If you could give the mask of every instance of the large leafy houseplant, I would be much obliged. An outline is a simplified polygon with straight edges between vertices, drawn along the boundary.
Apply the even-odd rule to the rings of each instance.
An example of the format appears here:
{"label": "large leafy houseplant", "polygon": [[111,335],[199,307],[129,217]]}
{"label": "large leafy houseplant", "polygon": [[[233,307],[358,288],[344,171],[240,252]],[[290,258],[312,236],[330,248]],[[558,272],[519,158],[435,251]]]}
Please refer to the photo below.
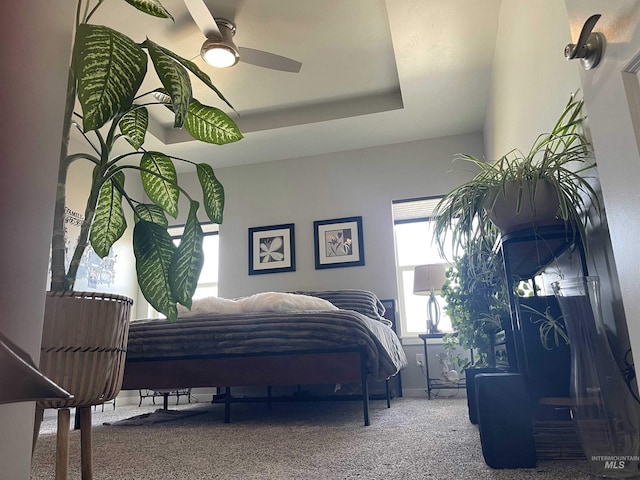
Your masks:
{"label": "large leafy houseplant", "polygon": [[[591,209],[599,212],[599,199],[585,172],[595,167],[591,146],[583,131],[585,117],[582,113],[583,101],[572,94],[552,130],[548,133],[540,134],[526,154],[516,148],[493,162],[487,162],[469,154],[458,154],[454,160],[466,161],[476,167],[476,174],[472,179],[456,188],[444,196],[433,213],[436,217],[435,236],[443,250],[444,241],[452,241],[454,252],[467,251],[479,237],[495,234],[496,227],[492,221],[492,216],[499,200],[506,196],[508,191],[515,191],[515,198],[510,207],[518,217],[526,204],[532,204],[535,215],[536,200],[543,196],[550,197],[557,196],[557,202],[551,214],[555,221],[563,222],[576,231],[586,248],[586,227]],[[544,186],[544,195],[540,194]]]}
{"label": "large leafy houseplant", "polygon": [[[202,104],[192,97],[191,74],[217,94],[220,99],[231,106],[205,73],[192,62],[147,39],[139,43],[110,27],[91,24],[90,20],[105,0],[78,0],[73,54],[70,65],[52,242],[51,291],[73,291],[81,259],[89,243],[98,256],[104,257],[127,228],[123,204],[129,205],[134,218],[133,244],[138,282],[144,296],[154,308],[174,321],[177,317],[177,303],[190,307],[203,261],[202,245],[203,233],[197,217],[200,206],[179,184],[174,161],[186,162],[195,169],[201,186],[204,211],[212,222],[221,224],[224,210],[224,191],[210,164],[194,162],[143,148],[148,122],[148,107],[167,108],[174,113],[174,128],[184,128],[197,140],[214,144],[223,144],[240,140],[243,136],[233,121],[220,109]],[[91,162],[94,167],[77,246],[69,260],[65,258],[65,205],[67,174],[70,164],[80,159]],[[167,213],[175,218],[178,213],[178,200],[181,193],[189,199],[189,210],[180,246],[175,247],[169,235]],[[167,19],[173,18],[159,0],[125,0],[129,4],[145,14]],[[125,173],[140,178],[148,200],[135,199],[125,184]],[[152,64],[159,80],[157,89],[139,92],[147,73],[148,62]],[[73,128],[78,131],[87,147],[84,152],[69,154],[69,141]],[[115,144],[127,146],[126,153],[114,154],[123,148]],[[81,113],[74,111],[79,105]]]}

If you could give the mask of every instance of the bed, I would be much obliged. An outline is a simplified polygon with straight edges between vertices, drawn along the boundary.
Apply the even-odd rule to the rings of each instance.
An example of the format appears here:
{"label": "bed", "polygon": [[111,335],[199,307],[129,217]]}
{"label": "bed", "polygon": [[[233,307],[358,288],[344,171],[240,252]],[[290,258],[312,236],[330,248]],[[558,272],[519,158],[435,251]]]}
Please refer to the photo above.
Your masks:
{"label": "bed", "polygon": [[225,391],[225,422],[230,421],[231,387],[327,384],[335,385],[356,384],[361,385],[364,423],[369,426],[369,399],[368,380],[386,380],[388,402],[388,380],[397,375],[408,362],[391,322],[384,317],[385,307],[373,293],[365,290],[350,289],[326,291],[266,292],[235,300],[212,298],[195,301],[190,311],[181,310],[178,321],[173,323],[161,318],[131,321],[123,384],[123,390],[149,389],[163,391],[201,387],[223,387]]}

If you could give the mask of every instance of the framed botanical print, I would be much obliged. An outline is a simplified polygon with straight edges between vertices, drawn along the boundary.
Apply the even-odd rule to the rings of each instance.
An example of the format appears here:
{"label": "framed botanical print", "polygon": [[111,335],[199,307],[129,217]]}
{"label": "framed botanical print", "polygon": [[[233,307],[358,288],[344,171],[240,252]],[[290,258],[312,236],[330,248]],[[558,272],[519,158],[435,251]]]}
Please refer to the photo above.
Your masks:
{"label": "framed botanical print", "polygon": [[360,266],[365,264],[362,225],[362,216],[345,218],[314,221],[315,269]]}
{"label": "framed botanical print", "polygon": [[249,275],[295,271],[295,249],[294,224],[277,225],[249,228]]}

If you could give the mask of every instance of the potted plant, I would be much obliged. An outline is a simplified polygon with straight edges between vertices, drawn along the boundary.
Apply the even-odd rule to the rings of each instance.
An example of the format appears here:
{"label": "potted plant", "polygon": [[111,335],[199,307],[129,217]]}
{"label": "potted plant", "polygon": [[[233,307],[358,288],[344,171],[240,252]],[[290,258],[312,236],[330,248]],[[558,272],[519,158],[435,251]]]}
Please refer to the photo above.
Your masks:
{"label": "potted plant", "polygon": [[457,155],[455,159],[470,163],[479,169],[473,178],[445,195],[435,209],[435,236],[440,245],[451,238],[455,252],[467,249],[479,236],[490,235],[497,226],[502,234],[527,226],[538,226],[556,222],[563,222],[573,227],[586,247],[586,224],[591,206],[599,213],[600,206],[598,197],[588,178],[584,176],[585,172],[595,167],[590,143],[582,131],[585,118],[582,113],[583,101],[572,94],[552,130],[537,137],[527,154],[515,148],[494,162],[487,162],[467,154]]}
{"label": "potted plant", "polygon": [[[122,204],[128,205],[133,215],[133,245],[139,289],[152,306],[171,320],[177,319],[177,303],[189,307],[203,263],[202,244],[203,235],[197,216],[201,205],[179,184],[174,161],[186,162],[195,168],[201,186],[204,211],[212,222],[221,223],[224,209],[224,190],[209,164],[194,162],[144,148],[148,122],[148,107],[167,108],[174,113],[174,127],[186,129],[195,139],[214,144],[223,144],[240,140],[243,136],[233,121],[220,109],[202,104],[192,97],[190,74],[203,82],[230,106],[205,73],[192,62],[147,39],[139,43],[112,28],[90,23],[94,14],[104,4],[103,0],[77,0],[76,27],[72,58],[70,62],[52,241],[51,290],[47,295],[40,367],[41,371],[74,395],[75,399],[66,403],[39,403],[38,408],[80,406],[89,411],[88,427],[90,428],[90,411],[86,406],[111,400],[121,387],[131,300],[117,295],[74,292],[74,285],[82,257],[89,244],[98,256],[104,257],[128,227]],[[93,165],[89,192],[76,248],[70,258],[66,259],[65,226],[67,174],[70,164],[83,159]],[[178,213],[178,200],[181,193],[189,199],[189,209],[180,246],[175,247],[168,232],[167,214],[175,218]],[[125,0],[129,5],[146,14],[167,19],[172,18],[159,0]],[[158,88],[145,92],[139,91],[146,77],[149,61],[158,76]],[[87,149],[69,154],[69,142],[73,130],[85,144]],[[135,198],[128,187],[136,178],[140,179],[148,200]]]}
{"label": "potted plant", "polygon": [[467,252],[457,257],[447,272],[447,279],[442,289],[442,295],[446,302],[446,311],[451,319],[453,329],[457,334],[459,344],[464,348],[474,350],[474,366],[493,366],[493,342],[495,334],[502,326],[502,319],[509,319],[508,299],[506,295],[503,268],[500,257],[492,251],[493,237],[486,236],[475,240],[472,248]]}
{"label": "potted plant", "polygon": [[[103,258],[128,227],[122,204],[129,205],[134,217],[133,241],[138,281],[143,295],[156,310],[175,321],[178,302],[189,308],[202,263],[202,234],[197,216],[200,206],[178,183],[174,161],[191,164],[197,173],[202,189],[205,214],[213,223],[222,223],[225,191],[208,163],[197,163],[155,151],[148,151],[143,148],[148,124],[148,106],[170,109],[174,114],[174,127],[186,129],[195,139],[215,144],[223,144],[240,140],[242,136],[234,122],[220,109],[204,105],[192,98],[190,73],[218,94],[223,101],[227,102],[205,73],[192,62],[147,39],[139,44],[125,35],[108,27],[89,23],[93,14],[104,4],[100,0],[91,9],[92,0],[78,0],[77,25],[69,77],[52,241],[51,291],[73,291],[80,261],[89,242],[97,255]],[[92,162],[94,169],[78,242],[69,262],[65,258],[65,241],[64,236],[66,177],[70,164],[80,159]],[[180,192],[189,199],[190,209],[180,247],[175,248],[167,231],[168,223],[166,214],[177,217]],[[126,0],[128,4],[147,14],[164,18],[172,18],[158,0]],[[149,201],[138,200],[129,194],[125,184],[125,172],[140,178]],[[146,92],[138,92],[146,76],[149,58],[159,78],[158,89]],[[71,130],[77,130],[88,148],[81,153],[67,154]],[[127,153],[113,154],[116,144],[129,146]],[[78,101],[82,113],[73,112]]]}
{"label": "potted plant", "polygon": [[[474,363],[464,364],[469,418],[472,423],[477,423],[477,415],[475,397],[474,379],[477,374],[497,371],[495,363],[494,342],[496,333],[503,328],[503,322],[509,322],[509,308],[506,294],[503,269],[501,259],[492,249],[496,236],[477,237],[469,251],[456,257],[452,267],[447,270],[447,279],[442,289],[442,295],[447,304],[445,308],[451,320],[456,340],[452,345],[458,344],[466,350],[473,349]],[[450,349],[452,343],[448,338],[445,342],[445,349]],[[451,362],[459,360],[454,358]]]}

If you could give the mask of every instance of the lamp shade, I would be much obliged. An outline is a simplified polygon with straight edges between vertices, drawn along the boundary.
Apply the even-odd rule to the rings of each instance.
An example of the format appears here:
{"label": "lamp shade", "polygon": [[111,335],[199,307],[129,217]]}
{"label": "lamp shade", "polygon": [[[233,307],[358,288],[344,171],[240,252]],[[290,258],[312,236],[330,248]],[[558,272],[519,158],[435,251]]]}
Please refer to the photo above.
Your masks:
{"label": "lamp shade", "polygon": [[430,295],[432,291],[437,294],[441,289],[446,280],[446,264],[431,264],[429,265],[424,265],[416,266],[414,270],[414,282],[413,293],[416,295]]}

